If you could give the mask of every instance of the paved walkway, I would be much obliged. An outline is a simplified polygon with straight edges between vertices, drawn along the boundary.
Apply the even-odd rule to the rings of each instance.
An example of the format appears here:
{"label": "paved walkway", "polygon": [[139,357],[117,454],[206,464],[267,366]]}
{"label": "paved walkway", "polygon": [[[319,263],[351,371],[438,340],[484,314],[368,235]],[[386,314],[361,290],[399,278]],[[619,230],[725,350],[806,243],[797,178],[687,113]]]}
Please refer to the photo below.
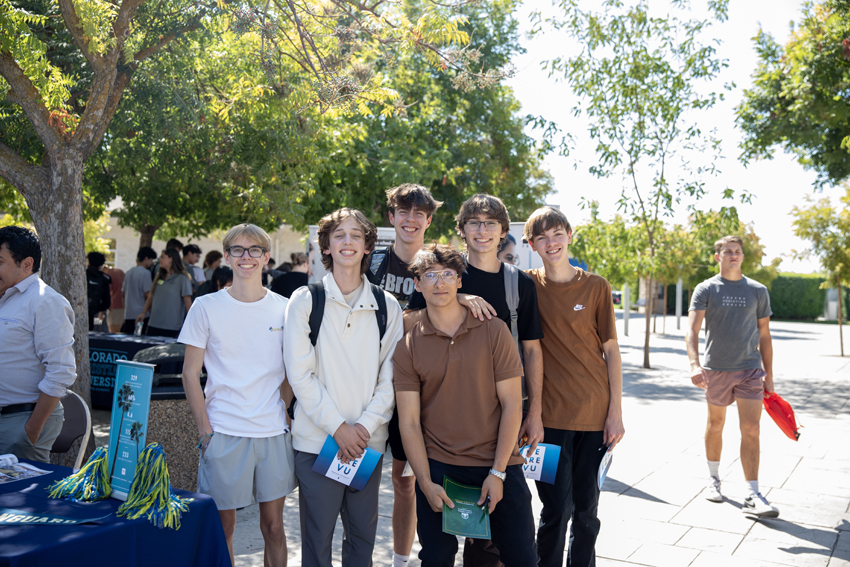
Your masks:
{"label": "paved walkway", "polygon": [[[850,567],[850,357],[838,358],[838,327],[828,324],[773,323],[776,390],[792,404],[803,427],[799,442],[788,440],[767,416],[763,417],[760,484],[763,494],[782,511],[778,519],[756,521],[740,513],[746,487],[737,455],[740,439],[734,405],[728,412],[721,472],[726,501],[717,505],[701,497],[707,476],[702,437],[705,420],[703,393],[690,384],[684,341],[685,317],[680,331],[675,330],[675,318],[667,317],[666,334],[662,334],[662,320],[657,320],[659,334],[652,335],[651,371],[642,370],[643,318],[632,316],[629,336],[624,338],[622,320],[618,320],[624,364],[624,404],[626,436],[618,448],[600,502],[602,529],[597,547],[598,567],[638,565],[665,567],[765,567],[783,565],[806,567]],[[238,512],[235,546],[238,567],[261,565],[263,544],[258,525],[258,508],[256,504]],[[391,512],[392,490],[388,463],[383,472],[379,522],[374,565],[390,567],[392,554]],[[288,536],[290,566],[301,563],[297,492],[286,501],[285,524]],[[340,565],[341,525],[337,526],[334,564]],[[419,566],[416,545],[410,567]]]}

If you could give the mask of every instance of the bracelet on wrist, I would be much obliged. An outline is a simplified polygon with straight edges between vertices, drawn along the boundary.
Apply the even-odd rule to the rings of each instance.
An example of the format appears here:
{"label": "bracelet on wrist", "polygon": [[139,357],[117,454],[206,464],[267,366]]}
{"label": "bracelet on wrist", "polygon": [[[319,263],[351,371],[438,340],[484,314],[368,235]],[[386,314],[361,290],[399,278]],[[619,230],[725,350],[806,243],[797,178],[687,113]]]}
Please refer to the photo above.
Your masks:
{"label": "bracelet on wrist", "polygon": [[202,437],[196,447],[196,449],[205,450],[215,433],[214,431]]}

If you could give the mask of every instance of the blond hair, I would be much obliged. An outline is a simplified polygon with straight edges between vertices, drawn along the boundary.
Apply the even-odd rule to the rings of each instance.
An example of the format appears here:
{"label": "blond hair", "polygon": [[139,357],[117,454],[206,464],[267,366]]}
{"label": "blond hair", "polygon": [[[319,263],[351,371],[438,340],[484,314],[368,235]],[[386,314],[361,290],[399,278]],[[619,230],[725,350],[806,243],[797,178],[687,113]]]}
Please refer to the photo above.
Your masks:
{"label": "blond hair", "polygon": [[268,233],[261,228],[253,224],[244,223],[235,226],[228,230],[223,240],[223,248],[226,252],[229,247],[234,245],[234,242],[243,236],[265,249],[265,251],[270,251],[271,247],[271,239]]}

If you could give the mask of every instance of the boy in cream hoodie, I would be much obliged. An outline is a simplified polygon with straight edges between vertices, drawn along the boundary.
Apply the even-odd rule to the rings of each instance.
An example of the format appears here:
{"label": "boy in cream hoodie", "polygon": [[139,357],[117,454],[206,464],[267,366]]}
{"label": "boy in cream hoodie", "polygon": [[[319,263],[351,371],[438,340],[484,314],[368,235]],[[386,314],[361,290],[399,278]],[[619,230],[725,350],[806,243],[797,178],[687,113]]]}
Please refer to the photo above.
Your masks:
{"label": "boy in cream hoodie", "polygon": [[344,529],[342,567],[370,567],[376,534],[381,461],[377,466],[365,488],[357,491],[311,470],[328,436],[332,435],[340,449],[340,459],[357,459],[370,447],[382,453],[386,447],[388,428],[394,405],[392,356],[403,331],[401,308],[393,297],[384,291],[387,308],[386,332],[381,340],[376,315],[378,305],[371,285],[365,277],[368,255],[377,240],[377,228],[359,211],[342,207],[319,221],[318,242],[324,266],[330,272],[322,281],[325,297],[323,318],[315,346],[311,344],[309,320],[312,309],[311,291],[305,286],[294,293],[287,307],[284,337],[284,356],[288,378],[297,399],[293,428],[293,444],[296,451],[295,470],[299,485],[303,567],[330,567],[332,538],[337,517],[341,513]]}

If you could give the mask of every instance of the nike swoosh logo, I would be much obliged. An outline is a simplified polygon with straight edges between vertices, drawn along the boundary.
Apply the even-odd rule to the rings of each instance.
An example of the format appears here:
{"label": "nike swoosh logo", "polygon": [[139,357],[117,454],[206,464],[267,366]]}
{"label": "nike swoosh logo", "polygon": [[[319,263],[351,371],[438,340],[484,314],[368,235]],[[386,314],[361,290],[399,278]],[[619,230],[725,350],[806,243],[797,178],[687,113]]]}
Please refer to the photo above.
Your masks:
{"label": "nike swoosh logo", "polygon": [[585,306],[581,305],[577,305],[574,307],[574,311],[577,311],[585,309]]}

